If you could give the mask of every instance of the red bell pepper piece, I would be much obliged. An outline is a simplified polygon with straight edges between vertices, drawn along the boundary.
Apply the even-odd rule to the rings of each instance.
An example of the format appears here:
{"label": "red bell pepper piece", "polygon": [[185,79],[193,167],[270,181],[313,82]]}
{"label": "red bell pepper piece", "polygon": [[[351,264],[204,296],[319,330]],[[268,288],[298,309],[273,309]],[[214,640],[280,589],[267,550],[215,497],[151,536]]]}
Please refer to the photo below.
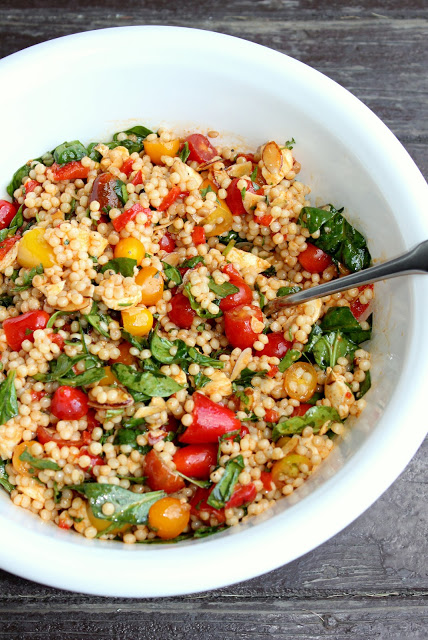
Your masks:
{"label": "red bell pepper piece", "polygon": [[133,166],[135,160],[132,158],[128,158],[123,164],[120,171],[128,176],[131,174],[132,170],[132,164]]}
{"label": "red bell pepper piece", "polygon": [[204,228],[200,226],[195,226],[191,234],[193,243],[196,246],[200,244],[204,244],[206,243],[206,239],[205,232]]}
{"label": "red bell pepper piece", "polygon": [[148,216],[151,215],[151,210],[143,207],[140,203],[137,203],[123,213],[112,221],[113,226],[117,232],[123,230],[128,223],[129,222],[135,219],[138,213],[144,213]]}
{"label": "red bell pepper piece", "polygon": [[268,492],[272,490],[272,476],[271,472],[263,471],[261,473],[260,480],[262,481],[264,489]]}
{"label": "red bell pepper piece", "polygon": [[138,185],[143,183],[142,172],[141,170],[138,170],[135,176],[131,182],[134,186],[138,186]]}
{"label": "red bell pepper piece", "polygon": [[194,408],[192,412],[193,422],[179,438],[180,442],[188,444],[211,443],[217,443],[220,437],[232,431],[241,431],[241,423],[233,412],[228,408],[215,403],[205,396],[199,393],[193,393]]}
{"label": "red bell pepper piece", "polygon": [[87,178],[90,170],[89,167],[85,167],[78,161],[72,161],[62,166],[55,163],[52,165],[51,169],[53,173],[53,177],[55,181],[72,180],[79,179],[83,179]]}
{"label": "red bell pepper piece", "polygon": [[181,192],[180,187],[177,186],[172,188],[162,201],[159,207],[158,206],[158,211],[164,211],[170,207],[180,195]]}

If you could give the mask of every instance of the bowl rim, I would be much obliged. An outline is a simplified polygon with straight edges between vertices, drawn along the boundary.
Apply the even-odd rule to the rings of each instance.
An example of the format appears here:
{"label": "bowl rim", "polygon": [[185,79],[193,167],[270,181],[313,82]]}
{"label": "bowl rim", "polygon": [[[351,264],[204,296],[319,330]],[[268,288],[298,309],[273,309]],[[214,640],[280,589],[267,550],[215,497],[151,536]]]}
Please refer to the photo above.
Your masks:
{"label": "bowl rim", "polygon": [[[409,284],[414,303],[413,334],[409,339],[409,352],[396,394],[387,407],[381,421],[390,420],[387,442],[376,428],[359,449],[334,476],[284,513],[235,533],[240,537],[235,542],[235,535],[217,536],[188,544],[145,547],[141,567],[151,579],[149,585],[135,573],[137,545],[120,547],[107,542],[83,540],[78,542],[66,532],[51,537],[42,522],[23,530],[32,555],[22,554],[23,524],[0,515],[0,561],[2,568],[20,576],[55,587],[97,595],[127,597],[158,597],[188,594],[226,586],[255,577],[284,565],[312,550],[340,531],[365,511],[391,484],[403,470],[424,439],[427,429],[421,420],[414,420],[420,411],[427,386],[427,376],[424,372],[421,353],[428,357],[428,340],[423,327],[423,301],[428,295],[428,284],[414,278]],[[186,35],[186,44],[191,40],[203,42],[205,47],[220,45],[237,58],[259,58],[281,72],[296,70],[315,86],[320,85],[342,103],[347,118],[359,118],[362,138],[375,135],[380,156],[395,159],[385,167],[391,181],[401,182],[406,201],[422,213],[421,203],[428,201],[428,187],[421,173],[405,149],[383,122],[356,97],[328,77],[296,59],[263,46],[236,37],[204,30],[164,26],[125,26],[73,34],[35,45],[0,60],[0,75],[53,49],[60,55],[67,52],[78,41],[102,48],[106,38],[135,38],[139,32],[158,38]],[[405,373],[412,376],[412,388],[406,392],[414,404],[405,412],[398,399],[404,388]],[[292,508],[294,531],[287,533],[287,547],[282,542],[281,523],[290,516]],[[403,442],[400,420],[406,418],[414,423]],[[418,222],[419,232],[428,237],[428,222],[422,218]],[[166,563],[173,559],[176,576],[172,576]],[[257,553],[261,540],[268,553]],[[225,568],[225,559],[231,560],[232,571]],[[97,567],[97,572],[84,570],[91,565]],[[203,585],[200,574],[200,566],[204,566]],[[378,447],[382,447],[382,456],[377,455]],[[311,527],[306,525],[310,513]],[[103,563],[108,552],[109,563]],[[242,560],[237,562],[237,549]],[[244,562],[246,555],[252,562]],[[114,585],[110,576],[114,571]]]}

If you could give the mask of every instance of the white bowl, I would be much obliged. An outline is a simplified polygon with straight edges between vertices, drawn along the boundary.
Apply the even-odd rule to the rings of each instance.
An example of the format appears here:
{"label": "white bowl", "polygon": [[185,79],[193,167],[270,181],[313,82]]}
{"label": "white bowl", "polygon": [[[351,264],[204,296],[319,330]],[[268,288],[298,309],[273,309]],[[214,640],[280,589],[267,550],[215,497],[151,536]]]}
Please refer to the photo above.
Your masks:
{"label": "white bowl", "polygon": [[[415,164],[387,127],[355,97],[326,77],[296,60],[243,40],[204,31],[167,27],[126,27],[78,34],[38,45],[0,61],[0,86],[12,88],[11,99],[2,102],[0,174],[4,188],[17,167],[65,140],[93,141],[137,122],[155,127],[161,124],[232,132],[238,142],[255,146],[269,139],[296,139],[295,155],[303,165],[301,180],[311,185],[313,201],[345,206],[348,217],[366,235],[374,259],[392,257],[428,236],[427,186]],[[46,524],[26,511],[17,508],[2,494],[0,501],[0,563],[3,568],[21,576],[56,587],[109,596],[168,596],[215,588],[260,575],[303,555],[338,532],[370,506],[404,469],[426,434],[425,405],[427,386],[428,335],[425,326],[428,295],[428,277],[406,277],[376,285],[373,355],[373,388],[367,396],[367,408],[321,468],[301,489],[258,518],[210,538],[171,545],[127,545],[89,540]]]}

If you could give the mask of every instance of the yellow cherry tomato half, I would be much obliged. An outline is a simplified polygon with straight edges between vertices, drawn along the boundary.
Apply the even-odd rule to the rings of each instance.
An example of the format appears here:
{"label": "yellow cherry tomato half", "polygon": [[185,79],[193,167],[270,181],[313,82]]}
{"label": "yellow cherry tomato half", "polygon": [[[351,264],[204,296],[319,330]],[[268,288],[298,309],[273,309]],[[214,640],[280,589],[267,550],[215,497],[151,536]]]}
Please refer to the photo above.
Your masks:
{"label": "yellow cherry tomato half", "polygon": [[136,282],[141,288],[142,297],[141,302],[147,306],[155,305],[162,297],[164,288],[164,282],[161,273],[154,267],[145,267],[139,271],[135,279]]}
{"label": "yellow cherry tomato half", "polygon": [[114,258],[128,258],[136,260],[137,266],[140,265],[145,255],[145,248],[143,244],[136,238],[131,237],[129,238],[122,238],[114,248]]}
{"label": "yellow cherry tomato half", "polygon": [[296,362],[287,369],[284,376],[284,389],[290,398],[304,402],[311,398],[315,391],[317,384],[317,373],[315,369],[310,363],[302,362]]}
{"label": "yellow cherry tomato half", "polygon": [[159,500],[152,505],[149,511],[148,521],[150,528],[154,530],[160,538],[167,540],[175,538],[183,532],[187,526],[190,518],[190,505],[181,503],[179,499],[170,497],[166,497]]}
{"label": "yellow cherry tomato half", "polygon": [[305,465],[310,469],[312,465],[310,461],[306,456],[295,454],[291,454],[274,463],[272,470],[272,479],[276,486],[279,487],[283,486],[288,478],[296,479],[301,471],[301,466]]}
{"label": "yellow cherry tomato half", "polygon": [[172,157],[176,156],[180,146],[180,140],[178,139],[167,142],[163,142],[159,139],[151,141],[144,140],[144,148],[145,152],[150,158],[153,163],[158,165],[163,164],[161,160],[162,156],[168,156]]}
{"label": "yellow cherry tomato half", "polygon": [[[96,517],[88,505],[86,510],[88,518],[91,524],[96,528],[98,532],[101,532],[108,528],[112,524],[109,520]],[[131,527],[131,524],[125,523],[114,528],[109,531],[109,533],[115,534],[119,533],[124,532]]]}
{"label": "yellow cherry tomato half", "polygon": [[36,267],[41,264],[46,268],[52,267],[55,263],[55,255],[51,246],[44,240],[45,229],[41,228],[35,228],[26,232],[19,243],[18,250],[17,261],[21,267],[30,268]]}
{"label": "yellow cherry tomato half", "polygon": [[124,310],[121,312],[123,324],[123,328],[132,335],[137,336],[143,336],[149,333],[153,325],[153,316],[149,310],[144,307],[135,307],[128,310]]}
{"label": "yellow cherry tomato half", "polygon": [[[217,206],[204,220],[204,225],[213,225],[213,229],[211,231],[205,232],[206,237],[212,237],[220,235],[228,231],[232,228],[233,220],[232,214],[228,206],[224,200],[217,199]],[[209,188],[217,194],[218,189],[213,181],[205,178],[200,187],[200,191]]]}
{"label": "yellow cherry tomato half", "polygon": [[12,463],[13,467],[17,474],[22,475],[26,475],[30,467],[29,462],[24,461],[20,460],[20,456],[34,444],[35,444],[35,441],[27,441],[21,443],[14,448],[12,459]]}
{"label": "yellow cherry tomato half", "polygon": [[107,367],[104,367],[105,376],[98,383],[98,385],[103,386],[107,386],[115,384],[119,384],[119,383],[116,377],[113,373],[110,366],[105,366]]}

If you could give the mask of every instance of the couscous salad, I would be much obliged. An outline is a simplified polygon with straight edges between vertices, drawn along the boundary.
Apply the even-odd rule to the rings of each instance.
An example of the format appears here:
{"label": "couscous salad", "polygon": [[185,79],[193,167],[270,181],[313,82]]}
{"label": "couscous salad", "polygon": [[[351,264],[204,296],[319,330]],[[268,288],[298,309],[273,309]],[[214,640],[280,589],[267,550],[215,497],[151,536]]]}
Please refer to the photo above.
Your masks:
{"label": "couscous salad", "polygon": [[88,538],[116,539],[128,544],[158,542],[202,537],[256,516],[300,487],[330,453],[348,415],[358,416],[366,404],[363,396],[370,387],[370,354],[360,345],[370,339],[372,285],[283,309],[268,319],[262,311],[268,301],[369,266],[371,258],[364,238],[331,203],[317,209],[308,202],[309,187],[297,180],[301,166],[293,154],[294,141],[267,141],[252,154],[216,144],[217,131],[180,136],[172,131],[135,126],[104,143],[67,142],[16,170],[7,190],[11,200],[0,200],[0,484],[15,504],[64,529],[72,529]]}

